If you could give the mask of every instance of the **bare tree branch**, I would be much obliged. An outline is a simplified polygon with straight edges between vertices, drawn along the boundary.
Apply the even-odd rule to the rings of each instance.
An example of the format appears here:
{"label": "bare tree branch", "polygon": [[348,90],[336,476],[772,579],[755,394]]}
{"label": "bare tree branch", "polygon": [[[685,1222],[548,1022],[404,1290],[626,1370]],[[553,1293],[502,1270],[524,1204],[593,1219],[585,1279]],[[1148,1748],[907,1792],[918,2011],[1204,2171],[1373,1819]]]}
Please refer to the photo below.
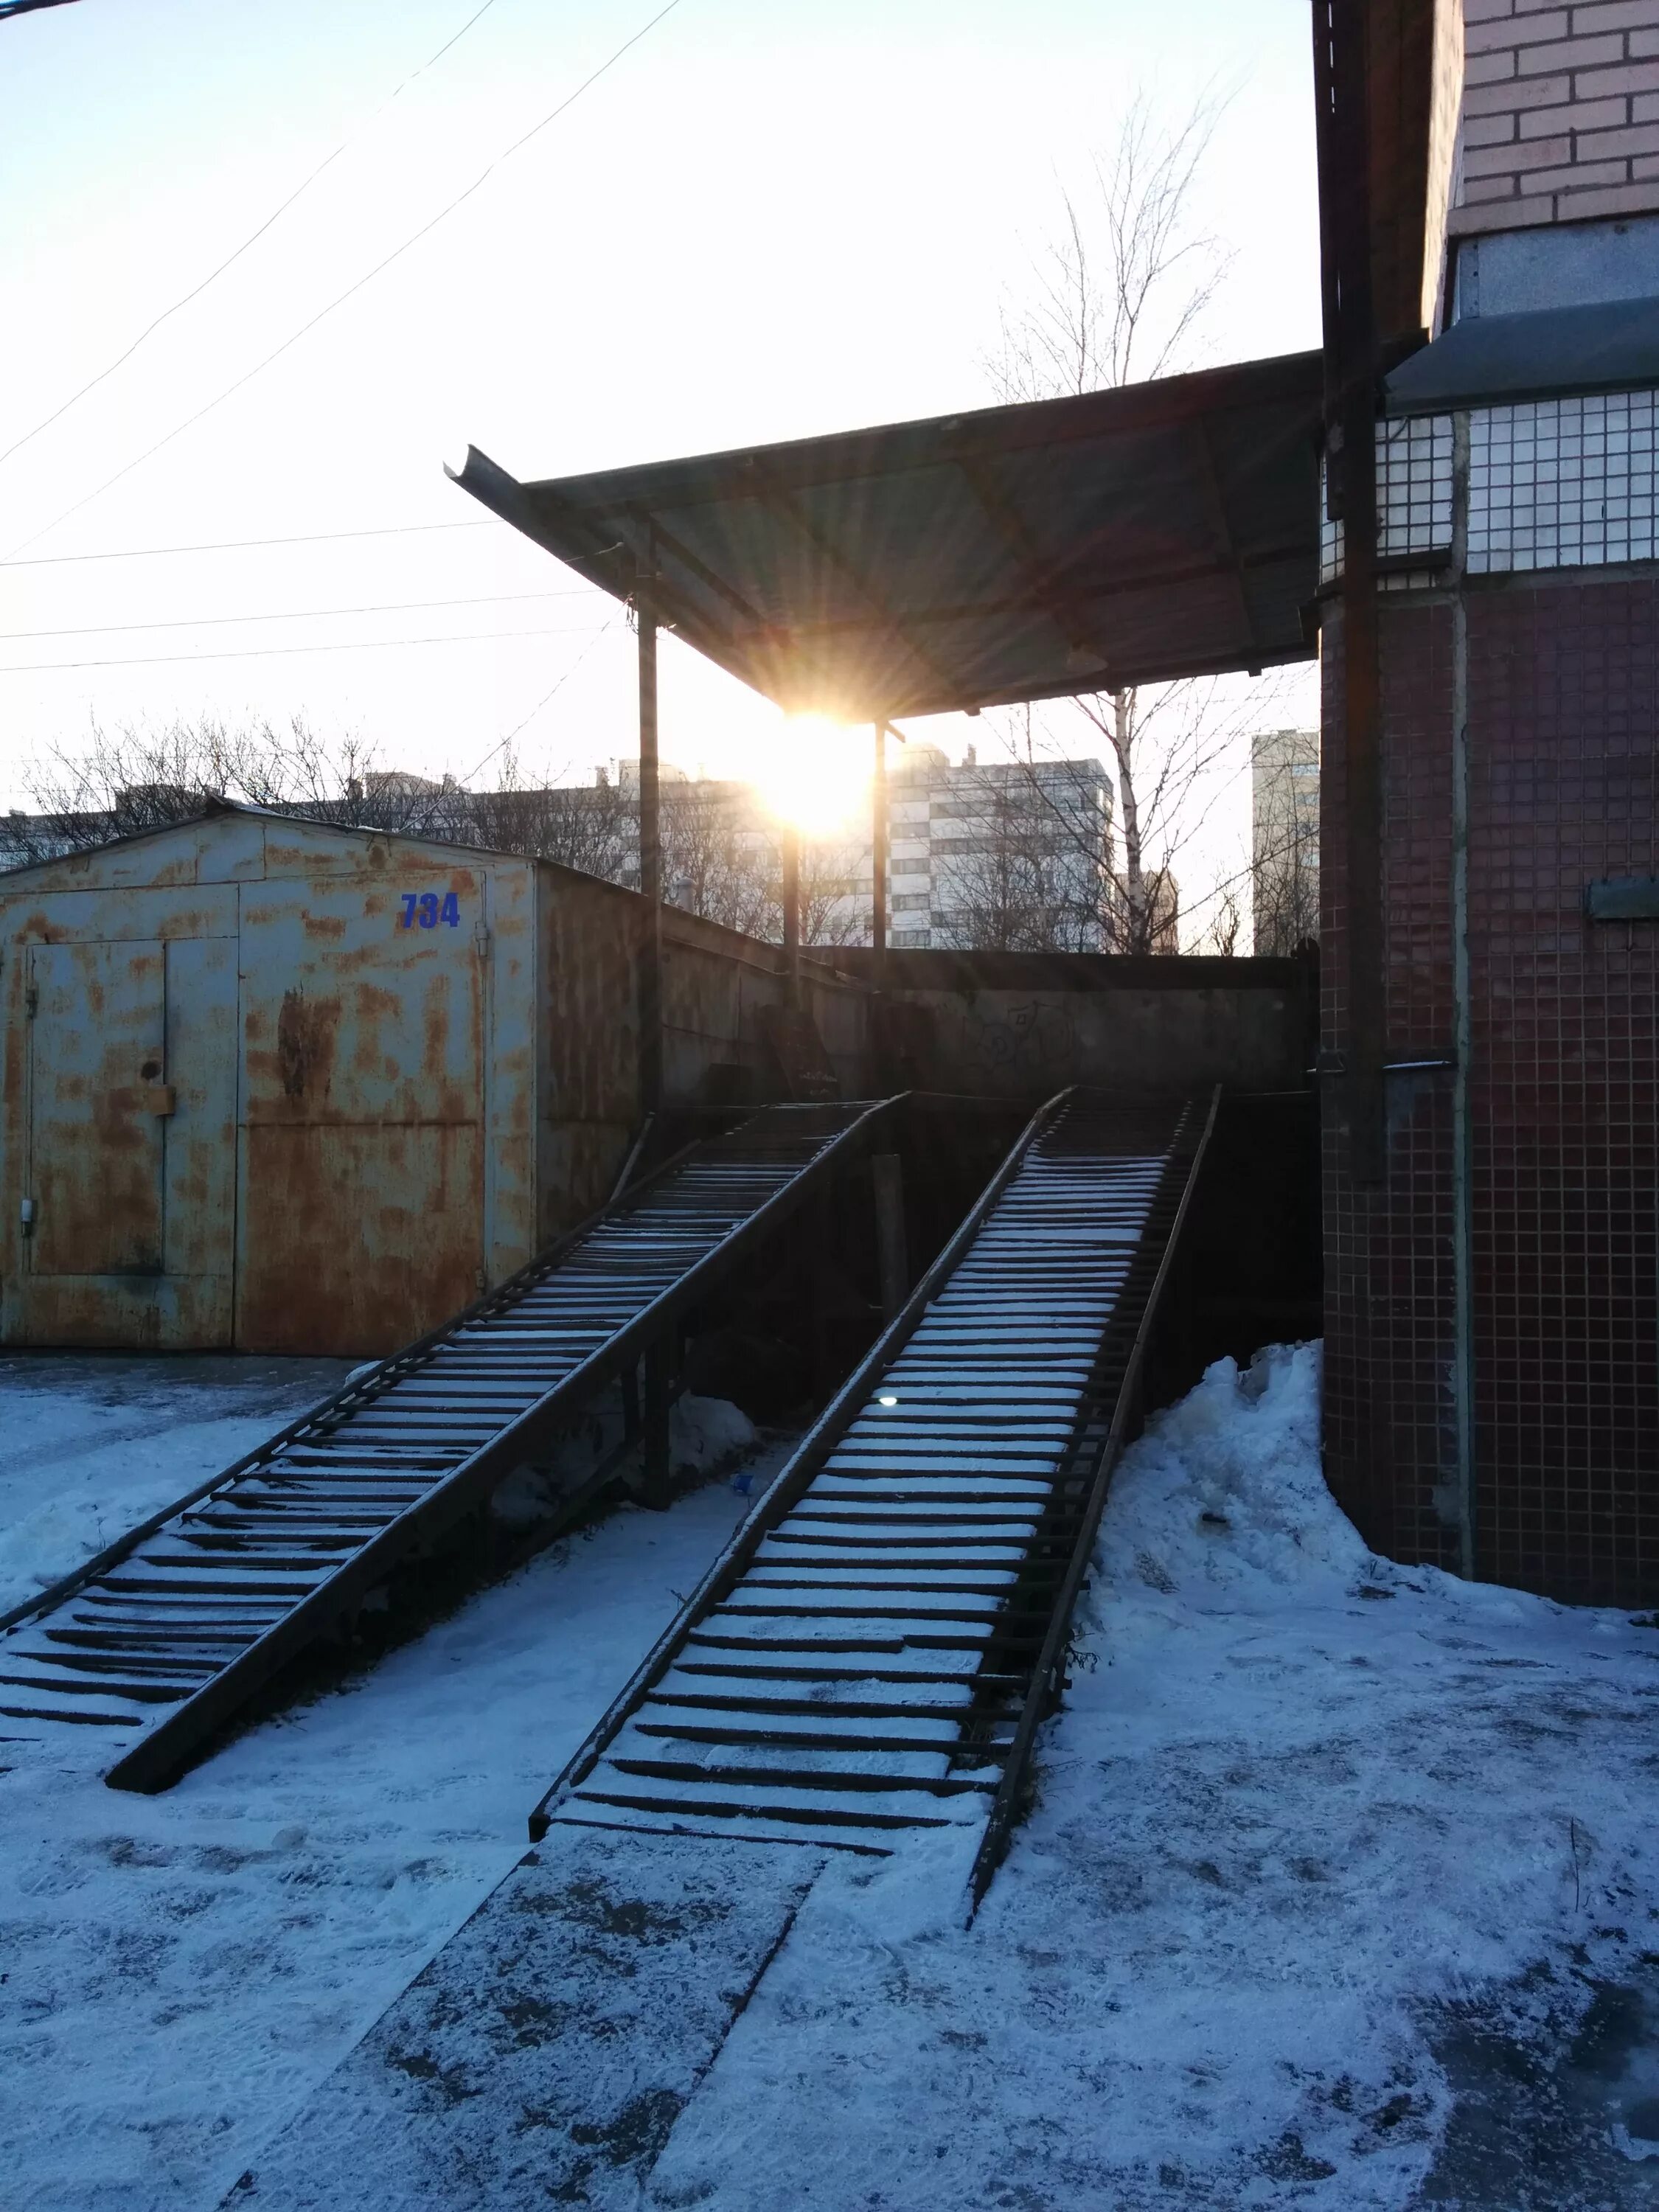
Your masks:
{"label": "bare tree branch", "polygon": [[[1194,188],[1228,99],[1211,92],[1173,123],[1161,117],[1146,93],[1131,100],[1111,144],[1096,155],[1089,191],[1060,190],[1061,222],[1033,263],[1030,295],[1002,303],[999,348],[984,365],[1004,401],[1033,400],[1108,388],[1189,367],[1210,309],[1231,264],[1231,251],[1194,221]],[[1260,714],[1236,708],[1212,679],[1080,696],[1062,711],[1082,714],[1110,755],[1118,799],[1104,918],[1106,943],[1129,952],[1176,949],[1176,856],[1196,833],[1208,806],[1194,817],[1193,799]],[[1018,722],[1006,735],[1011,759],[1031,758],[1030,713],[1021,732]],[[1041,790],[1033,765],[1030,787]]]}

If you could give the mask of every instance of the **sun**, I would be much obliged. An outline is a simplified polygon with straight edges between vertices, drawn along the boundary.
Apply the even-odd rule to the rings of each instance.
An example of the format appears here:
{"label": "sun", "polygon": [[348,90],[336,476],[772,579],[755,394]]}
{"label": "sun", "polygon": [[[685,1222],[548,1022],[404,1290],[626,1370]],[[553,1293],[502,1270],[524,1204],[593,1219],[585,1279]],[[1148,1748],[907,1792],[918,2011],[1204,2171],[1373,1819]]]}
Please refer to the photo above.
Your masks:
{"label": "sun", "polygon": [[765,803],[775,816],[812,838],[823,838],[857,824],[867,806],[871,777],[868,732],[848,728],[821,715],[800,715],[786,718],[768,745],[756,781]]}

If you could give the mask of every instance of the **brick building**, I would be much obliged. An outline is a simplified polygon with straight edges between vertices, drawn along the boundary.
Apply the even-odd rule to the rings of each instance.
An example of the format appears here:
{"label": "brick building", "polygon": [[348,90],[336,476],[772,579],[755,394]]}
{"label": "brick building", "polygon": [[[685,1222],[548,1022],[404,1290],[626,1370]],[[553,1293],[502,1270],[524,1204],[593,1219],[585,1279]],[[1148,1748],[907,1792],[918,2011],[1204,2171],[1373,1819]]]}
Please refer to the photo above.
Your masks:
{"label": "brick building", "polygon": [[[1659,1597],[1659,1324],[1656,1316],[1656,993],[1659,918],[1655,732],[1659,732],[1659,554],[1655,520],[1659,333],[1659,0],[1467,0],[1464,24],[1454,7],[1339,3],[1322,10],[1321,161],[1331,427],[1322,602],[1327,1461],[1331,1483],[1379,1549],[1581,1601],[1650,1605]],[[1374,483],[1362,464],[1365,411],[1376,421]]]}

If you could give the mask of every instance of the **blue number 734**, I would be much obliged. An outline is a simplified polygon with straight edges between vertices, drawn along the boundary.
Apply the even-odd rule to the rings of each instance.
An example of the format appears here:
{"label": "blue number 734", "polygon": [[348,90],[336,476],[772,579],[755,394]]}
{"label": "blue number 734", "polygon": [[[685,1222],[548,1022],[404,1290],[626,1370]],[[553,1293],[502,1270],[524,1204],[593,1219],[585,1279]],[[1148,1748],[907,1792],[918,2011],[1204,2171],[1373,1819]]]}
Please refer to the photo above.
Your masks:
{"label": "blue number 734", "polygon": [[435,891],[423,894],[406,893],[401,895],[402,909],[398,927],[404,931],[418,925],[422,929],[431,929],[441,922],[451,927],[459,927],[460,917],[458,895],[452,891],[441,900]]}

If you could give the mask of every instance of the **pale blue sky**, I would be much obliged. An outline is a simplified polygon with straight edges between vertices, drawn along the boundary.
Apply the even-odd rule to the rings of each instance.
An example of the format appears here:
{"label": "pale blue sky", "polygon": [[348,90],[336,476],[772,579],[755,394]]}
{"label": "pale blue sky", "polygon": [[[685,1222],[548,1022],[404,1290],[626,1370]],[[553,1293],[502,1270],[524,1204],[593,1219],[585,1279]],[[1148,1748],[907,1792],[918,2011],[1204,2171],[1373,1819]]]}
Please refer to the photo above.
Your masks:
{"label": "pale blue sky", "polygon": [[[1212,81],[1237,85],[1205,179],[1202,215],[1238,252],[1209,331],[1208,358],[1240,358],[1316,343],[1318,306],[1305,0],[684,0],[670,16],[442,228],[213,415],[27,549],[27,556],[472,518],[441,468],[471,438],[517,474],[550,474],[988,404],[981,356],[1057,210],[1057,175],[1078,177],[1138,86],[1179,110]],[[366,131],[370,114],[471,13],[469,0],[79,0],[0,25],[0,290],[9,340],[0,363],[0,448],[54,406],[235,245],[348,131],[362,136],[264,240],[95,393],[0,469],[0,555],[11,551],[253,363],[445,202],[652,15],[653,0],[503,0]],[[0,798],[15,799],[22,757],[100,718],[302,711],[325,728],[356,727],[399,764],[466,773],[588,647],[583,664],[518,742],[532,773],[574,773],[631,743],[630,647],[604,603],[578,591],[556,599],[376,616],[3,640],[4,665],[537,628],[559,634],[467,644],[0,675]],[[0,568],[0,629],[8,633],[563,590],[572,580],[501,528],[165,560]],[[748,763],[770,713],[676,647],[665,667],[665,752],[714,774]]]}

